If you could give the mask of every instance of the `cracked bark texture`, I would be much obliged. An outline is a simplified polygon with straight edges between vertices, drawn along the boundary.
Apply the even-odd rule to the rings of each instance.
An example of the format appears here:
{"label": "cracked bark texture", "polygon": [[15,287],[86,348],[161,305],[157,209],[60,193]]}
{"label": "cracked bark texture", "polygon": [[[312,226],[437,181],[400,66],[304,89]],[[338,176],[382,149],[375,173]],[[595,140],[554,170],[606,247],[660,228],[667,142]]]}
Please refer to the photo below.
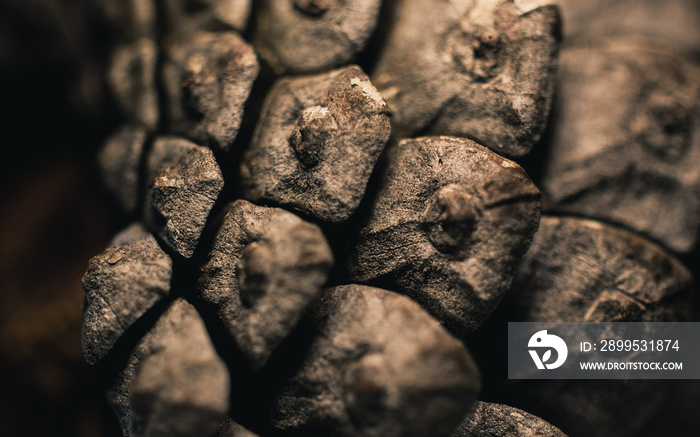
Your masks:
{"label": "cracked bark texture", "polygon": [[215,33],[199,31],[179,37],[165,43],[166,56],[162,74],[166,104],[169,111],[167,123],[168,131],[186,136],[201,145],[211,147],[216,150],[228,151],[236,138],[241,124],[244,107],[259,70],[256,56],[252,49],[239,35],[232,31]]}
{"label": "cracked bark texture", "polygon": [[108,394],[108,398],[119,418],[125,437],[138,436],[176,436],[187,437],[195,435],[215,436],[218,428],[227,418],[230,383],[228,370],[214,349],[205,326],[196,309],[183,299],[176,299],[135,347]]}
{"label": "cracked bark texture", "polygon": [[163,240],[170,248],[185,258],[190,258],[194,252],[211,210],[224,186],[223,177],[211,150],[182,139],[167,137],[156,141],[148,163],[149,173],[157,168],[149,193],[147,203],[151,206],[146,211],[146,222]]}
{"label": "cracked bark texture", "polygon": [[260,0],[260,10],[257,16],[256,32],[253,38],[253,44],[258,54],[278,75],[286,73],[313,73],[331,69],[353,61],[355,57],[363,48],[374,29],[379,15],[380,0],[355,0],[351,2],[344,0]]}
{"label": "cracked bark texture", "polygon": [[562,431],[540,418],[524,411],[505,405],[479,401],[468,417],[459,427],[452,437],[567,437]]}
{"label": "cracked bark texture", "polygon": [[565,50],[562,55],[556,116],[553,123],[553,136],[543,182],[546,210],[577,214],[618,223],[647,235],[678,252],[690,252],[697,243],[700,226],[700,167],[696,163],[700,161],[700,67],[667,49],[619,40]]}
{"label": "cracked bark texture", "polygon": [[89,363],[95,364],[104,358],[123,334],[144,314],[155,304],[170,293],[170,283],[172,272],[172,262],[168,255],[161,250],[154,237],[138,224],[134,224],[117,235],[110,246],[100,254],[91,259],[82,282],[85,293],[83,304],[83,319],[82,334],[83,354]]}
{"label": "cracked bark texture", "polygon": [[241,167],[241,178],[245,196],[252,201],[263,201],[286,206],[324,221],[337,223],[346,220],[355,210],[359,204],[374,166],[390,135],[390,112],[386,103],[359,67],[352,66],[321,75],[281,79],[274,85],[267,98],[250,149],[245,153]]}
{"label": "cracked bark texture", "polygon": [[448,137],[427,137],[413,140],[403,140],[390,154],[388,167],[383,175],[377,195],[373,200],[356,244],[351,250],[348,268],[353,281],[374,284],[404,293],[418,302],[453,333],[461,336],[477,328],[496,306],[509,288],[514,270],[537,228],[540,215],[540,194],[525,172],[516,164],[467,139]]}
{"label": "cracked bark texture", "polygon": [[371,78],[394,112],[392,123],[394,137],[404,138],[418,133],[464,136],[471,138],[501,154],[512,156],[524,156],[539,139],[545,126],[550,107],[560,39],[560,17],[556,6],[547,4],[533,8],[525,2],[509,0],[462,0],[449,2],[426,0],[398,0],[388,39]]}
{"label": "cracked bark texture", "polygon": [[138,206],[139,192],[139,170],[141,158],[148,136],[147,132],[143,127],[125,126],[120,128],[109,137],[98,153],[97,160],[103,185],[124,212],[130,215],[135,214]]}
{"label": "cracked bark texture", "polygon": [[389,437],[450,436],[474,402],[480,385],[478,370],[465,348],[415,303],[404,296],[380,289],[357,285],[349,285],[326,289],[308,320],[315,334],[300,366],[283,386],[275,398],[270,415],[272,428],[287,435],[373,436]]}
{"label": "cracked bark texture", "polygon": [[321,290],[327,279],[333,260],[331,250],[319,227],[304,221],[293,214],[282,209],[257,206],[242,199],[229,205],[210,252],[201,270],[198,287],[201,298],[213,308],[238,347],[254,370],[262,367],[275,349],[296,325],[304,311]]}
{"label": "cracked bark texture", "polygon": [[[514,318],[520,321],[603,322],[641,321],[662,322],[681,322],[690,320],[693,305],[692,276],[683,264],[660,247],[631,232],[587,219],[544,217],[530,249],[518,267],[506,305],[511,309]],[[511,394],[531,412],[545,417],[571,436],[628,436],[638,432],[660,407],[669,394],[667,381],[644,380],[588,381],[525,381],[510,385]]]}

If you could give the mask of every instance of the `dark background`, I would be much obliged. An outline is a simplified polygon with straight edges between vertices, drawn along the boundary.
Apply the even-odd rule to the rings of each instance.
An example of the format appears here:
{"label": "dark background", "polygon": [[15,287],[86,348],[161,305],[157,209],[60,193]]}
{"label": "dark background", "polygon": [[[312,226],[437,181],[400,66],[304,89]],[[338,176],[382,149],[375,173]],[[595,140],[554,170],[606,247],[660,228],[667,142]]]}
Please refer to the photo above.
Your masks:
{"label": "dark background", "polygon": [[117,436],[119,427],[103,397],[106,386],[98,370],[83,362],[80,340],[82,288],[80,282],[90,257],[100,252],[123,220],[108,203],[98,183],[93,161],[95,150],[117,121],[105,96],[98,71],[103,57],[99,50],[105,42],[100,30],[86,28],[84,1],[77,0],[0,0],[0,142],[2,153],[0,160],[0,434],[7,436]]}

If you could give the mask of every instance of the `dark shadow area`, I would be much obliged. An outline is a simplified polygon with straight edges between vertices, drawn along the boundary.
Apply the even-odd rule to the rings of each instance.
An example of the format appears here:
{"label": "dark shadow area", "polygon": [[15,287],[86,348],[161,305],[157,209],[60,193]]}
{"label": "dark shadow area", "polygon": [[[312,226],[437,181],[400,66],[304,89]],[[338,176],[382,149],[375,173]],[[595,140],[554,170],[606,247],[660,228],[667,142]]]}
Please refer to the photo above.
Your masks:
{"label": "dark shadow area", "polygon": [[84,18],[85,2],[79,0],[41,1],[1,0],[0,5],[0,91],[3,107],[0,124],[3,157],[0,161],[0,343],[0,398],[2,436],[117,436],[119,427],[104,397],[106,384],[95,369],[83,361],[81,344],[81,305],[83,294],[81,279],[90,257],[100,252],[113,234],[124,222],[99,186],[94,161],[95,150],[116,121],[108,109],[99,72],[99,56],[91,56],[104,40],[104,30],[88,29]]}

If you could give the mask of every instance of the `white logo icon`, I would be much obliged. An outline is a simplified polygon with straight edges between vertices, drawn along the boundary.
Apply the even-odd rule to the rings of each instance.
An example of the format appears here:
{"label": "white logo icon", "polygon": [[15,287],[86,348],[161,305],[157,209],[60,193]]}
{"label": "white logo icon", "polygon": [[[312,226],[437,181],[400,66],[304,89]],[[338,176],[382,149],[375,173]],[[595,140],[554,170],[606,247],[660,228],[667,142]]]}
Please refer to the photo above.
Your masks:
{"label": "white logo icon", "polygon": [[[533,359],[538,369],[555,369],[560,367],[565,361],[568,355],[568,349],[566,344],[560,337],[551,334],[547,334],[547,330],[543,330],[535,333],[530,339],[528,345],[529,348],[548,348],[541,359],[536,350],[528,350]],[[545,364],[551,357],[552,347],[557,353],[557,359],[553,363]]]}

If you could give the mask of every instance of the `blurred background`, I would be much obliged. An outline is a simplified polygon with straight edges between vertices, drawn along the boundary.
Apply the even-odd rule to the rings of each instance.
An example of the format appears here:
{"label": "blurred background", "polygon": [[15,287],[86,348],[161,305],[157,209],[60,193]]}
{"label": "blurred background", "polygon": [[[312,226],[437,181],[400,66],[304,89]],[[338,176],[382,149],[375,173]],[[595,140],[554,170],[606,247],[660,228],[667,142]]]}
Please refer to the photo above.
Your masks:
{"label": "blurred background", "polygon": [[82,289],[80,282],[90,257],[102,250],[123,219],[110,206],[98,183],[93,161],[96,148],[116,122],[116,116],[105,108],[110,108],[98,71],[106,53],[100,52],[108,37],[98,23],[87,19],[89,8],[81,0],[0,0],[0,141],[3,156],[0,162],[0,434],[7,436],[117,436],[119,427],[104,399],[105,384],[99,370],[83,362],[80,342]]}

